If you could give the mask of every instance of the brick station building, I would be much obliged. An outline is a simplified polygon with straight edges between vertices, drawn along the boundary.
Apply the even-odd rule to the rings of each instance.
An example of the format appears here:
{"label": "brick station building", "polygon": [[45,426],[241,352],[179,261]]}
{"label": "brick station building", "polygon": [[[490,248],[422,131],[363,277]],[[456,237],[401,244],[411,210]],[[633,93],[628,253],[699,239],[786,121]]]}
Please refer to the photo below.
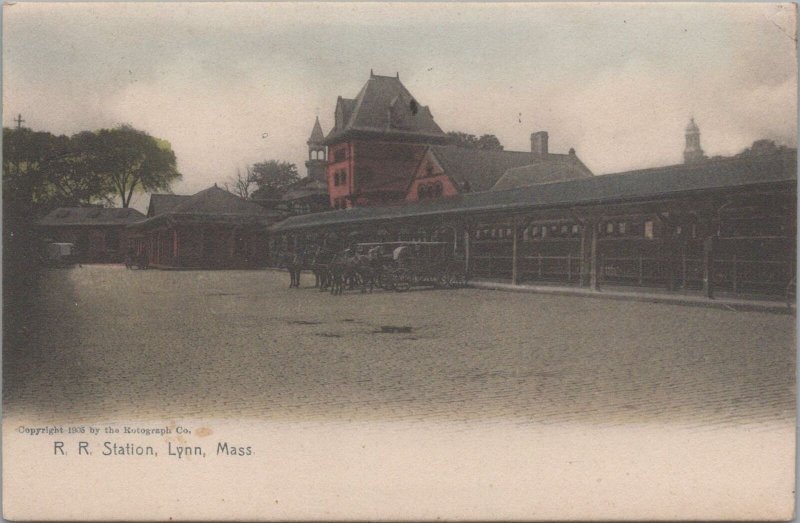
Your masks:
{"label": "brick station building", "polygon": [[278,212],[269,210],[252,201],[243,199],[215,185],[193,195],[152,194],[146,220],[129,226],[130,247],[137,255],[146,254],[151,266],[158,268],[205,269],[226,269],[263,267],[267,262],[268,246],[266,227],[282,217]]}
{"label": "brick station building", "polygon": [[79,261],[83,263],[118,263],[123,261],[129,233],[128,225],[144,220],[145,216],[137,210],[128,208],[79,207],[62,207],[52,211],[37,222],[40,237],[48,241],[71,243],[77,247]]}
{"label": "brick station building", "polygon": [[593,175],[572,150],[567,154],[552,154],[548,149],[548,134],[542,131],[531,134],[531,151],[483,150],[452,145],[452,139],[436,123],[429,108],[421,104],[400,81],[399,76],[381,76],[370,73],[370,78],[354,99],[339,97],[336,103],[333,128],[321,144],[327,147],[326,175],[331,207],[336,209],[366,206],[379,206],[455,195],[467,192],[490,190],[511,168],[525,169],[505,178],[507,183],[516,185],[585,177]]}

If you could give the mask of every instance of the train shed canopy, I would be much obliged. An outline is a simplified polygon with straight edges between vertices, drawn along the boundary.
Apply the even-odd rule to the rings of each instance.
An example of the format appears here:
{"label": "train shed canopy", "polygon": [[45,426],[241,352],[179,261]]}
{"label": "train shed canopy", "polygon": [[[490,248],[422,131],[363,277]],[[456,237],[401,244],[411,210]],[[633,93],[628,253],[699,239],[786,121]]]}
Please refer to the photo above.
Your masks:
{"label": "train shed canopy", "polygon": [[401,205],[378,207],[360,207],[291,217],[272,226],[270,230],[278,233],[298,230],[359,224],[428,216],[462,215],[555,208],[569,208],[590,205],[642,201],[703,194],[778,185],[796,186],[797,174],[797,156],[795,150],[776,154],[745,156],[709,160],[692,164],[684,164],[535,185],[507,190],[466,193],[450,197]]}

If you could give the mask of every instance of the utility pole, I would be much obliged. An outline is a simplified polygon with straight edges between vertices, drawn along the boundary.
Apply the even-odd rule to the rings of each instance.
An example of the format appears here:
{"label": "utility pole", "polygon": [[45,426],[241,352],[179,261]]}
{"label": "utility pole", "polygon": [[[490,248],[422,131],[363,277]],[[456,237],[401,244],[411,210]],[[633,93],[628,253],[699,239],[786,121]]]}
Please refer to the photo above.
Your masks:
{"label": "utility pole", "polygon": [[17,118],[16,118],[12,121],[16,122],[17,126],[17,130],[21,129],[22,123],[26,122],[24,121],[26,120],[22,119],[21,114],[18,114]]}

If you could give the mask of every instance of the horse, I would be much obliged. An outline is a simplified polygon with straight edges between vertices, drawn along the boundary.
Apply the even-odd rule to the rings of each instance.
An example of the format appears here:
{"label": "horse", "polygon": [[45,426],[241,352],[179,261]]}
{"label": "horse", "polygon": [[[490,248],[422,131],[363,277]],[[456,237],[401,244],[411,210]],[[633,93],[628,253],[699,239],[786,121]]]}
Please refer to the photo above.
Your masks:
{"label": "horse", "polygon": [[331,278],[329,268],[335,252],[322,246],[318,246],[311,261],[310,267],[315,277],[315,288],[319,288],[321,291],[325,291],[329,287]]}
{"label": "horse", "polygon": [[300,277],[303,266],[303,253],[288,251],[284,251],[279,255],[280,265],[288,270],[290,277],[290,284],[289,288],[299,288],[300,284]]}
{"label": "horse", "polygon": [[355,254],[353,257],[356,272],[362,283],[362,292],[366,292],[366,286],[369,285],[369,291],[372,292],[373,288],[378,282],[382,271],[381,250],[381,246],[376,246],[369,249],[366,254]]}
{"label": "horse", "polygon": [[378,272],[374,263],[379,262],[378,249],[371,249],[367,255],[357,254],[350,254],[352,250],[348,249],[335,255],[330,264],[331,294],[339,295],[343,293],[345,286],[352,289],[360,283],[362,293],[367,292],[367,285],[372,292]]}

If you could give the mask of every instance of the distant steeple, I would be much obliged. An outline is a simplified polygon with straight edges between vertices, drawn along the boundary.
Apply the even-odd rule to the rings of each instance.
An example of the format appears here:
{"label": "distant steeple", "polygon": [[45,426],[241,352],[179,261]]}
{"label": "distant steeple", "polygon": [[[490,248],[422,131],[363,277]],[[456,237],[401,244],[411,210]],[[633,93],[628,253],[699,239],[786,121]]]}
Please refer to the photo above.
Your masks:
{"label": "distant steeple", "polygon": [[692,116],[685,130],[685,140],[684,163],[694,163],[703,160],[705,156],[700,143],[700,131]]}

